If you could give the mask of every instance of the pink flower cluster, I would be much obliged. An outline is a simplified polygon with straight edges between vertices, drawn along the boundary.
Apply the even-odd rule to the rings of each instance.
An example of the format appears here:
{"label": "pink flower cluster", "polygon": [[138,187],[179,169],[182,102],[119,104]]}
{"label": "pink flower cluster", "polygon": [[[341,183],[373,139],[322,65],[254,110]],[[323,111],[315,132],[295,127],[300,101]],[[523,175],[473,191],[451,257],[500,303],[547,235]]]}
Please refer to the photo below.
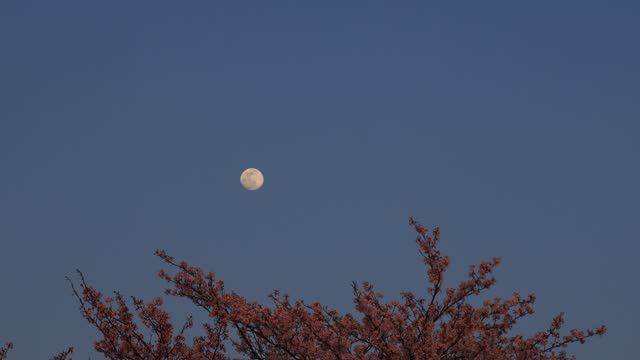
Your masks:
{"label": "pink flower cluster", "polygon": [[13,348],[13,345],[10,341],[8,344],[7,342],[4,346],[0,346],[0,360],[4,360],[7,359],[7,355],[9,351],[9,350]]}

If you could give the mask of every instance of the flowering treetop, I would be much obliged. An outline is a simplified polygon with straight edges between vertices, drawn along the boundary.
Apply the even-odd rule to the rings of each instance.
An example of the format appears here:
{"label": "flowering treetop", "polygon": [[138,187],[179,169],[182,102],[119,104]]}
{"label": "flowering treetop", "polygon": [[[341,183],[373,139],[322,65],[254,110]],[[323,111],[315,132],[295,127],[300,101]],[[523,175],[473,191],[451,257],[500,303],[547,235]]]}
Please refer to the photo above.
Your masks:
{"label": "flowering treetop", "polygon": [[[272,306],[262,305],[226,289],[223,281],[184,261],[179,262],[160,249],[156,253],[172,271],[161,270],[158,275],[168,283],[165,294],[186,299],[208,316],[202,334],[187,339],[186,331],[194,325],[190,317],[178,327],[173,326],[169,313],[162,309],[163,299],[159,297],[147,302],[137,298],[129,302],[117,291],[113,297],[105,297],[86,282],[80,272],[80,287],[72,286],[73,292],[80,304],[81,314],[100,332],[100,339],[95,342],[95,350],[109,359],[164,360],[230,360],[230,346],[244,358],[269,360],[292,359],[299,360],[324,359],[362,360],[369,359],[452,359],[502,360],[521,359],[571,359],[564,349],[571,343],[584,343],[587,338],[606,333],[605,326],[584,330],[573,329],[563,336],[560,331],[564,321],[562,312],[553,319],[548,327],[529,337],[511,333],[514,326],[521,318],[534,313],[534,295],[522,296],[517,293],[506,299],[496,298],[484,300],[481,306],[472,306],[469,300],[491,288],[496,282],[492,272],[501,263],[498,257],[469,268],[468,278],[453,287],[444,287],[444,275],[449,265],[449,259],[437,249],[441,231],[437,227],[430,230],[411,218],[410,223],[417,233],[416,243],[425,266],[428,285],[424,298],[407,291],[401,294],[401,300],[383,301],[383,296],[368,282],[352,284],[354,305],[357,315],[343,314],[317,302],[292,301],[288,296],[275,291],[270,295]],[[70,359],[70,349],[56,356],[57,360]],[[0,360],[5,359],[7,348],[0,351]]]}

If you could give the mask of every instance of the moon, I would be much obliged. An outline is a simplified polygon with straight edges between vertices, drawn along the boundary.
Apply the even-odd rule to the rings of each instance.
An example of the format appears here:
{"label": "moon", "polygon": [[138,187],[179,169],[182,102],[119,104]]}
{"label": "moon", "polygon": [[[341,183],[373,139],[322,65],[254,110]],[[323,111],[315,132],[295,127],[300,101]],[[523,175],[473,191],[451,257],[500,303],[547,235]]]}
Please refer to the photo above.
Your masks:
{"label": "moon", "polygon": [[248,168],[242,172],[240,178],[240,182],[242,186],[246,189],[250,191],[254,191],[260,189],[264,182],[264,178],[262,173],[258,169],[254,168]]}

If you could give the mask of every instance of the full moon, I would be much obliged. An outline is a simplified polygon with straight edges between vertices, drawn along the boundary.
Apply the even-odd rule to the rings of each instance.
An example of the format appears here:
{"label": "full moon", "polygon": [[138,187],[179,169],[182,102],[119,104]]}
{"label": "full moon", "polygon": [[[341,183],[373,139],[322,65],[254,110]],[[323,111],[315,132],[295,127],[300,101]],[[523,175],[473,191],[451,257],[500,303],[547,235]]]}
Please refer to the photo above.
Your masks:
{"label": "full moon", "polygon": [[248,168],[241,173],[240,181],[243,187],[248,190],[253,191],[257,190],[263,186],[264,180],[263,174],[257,169],[253,168]]}

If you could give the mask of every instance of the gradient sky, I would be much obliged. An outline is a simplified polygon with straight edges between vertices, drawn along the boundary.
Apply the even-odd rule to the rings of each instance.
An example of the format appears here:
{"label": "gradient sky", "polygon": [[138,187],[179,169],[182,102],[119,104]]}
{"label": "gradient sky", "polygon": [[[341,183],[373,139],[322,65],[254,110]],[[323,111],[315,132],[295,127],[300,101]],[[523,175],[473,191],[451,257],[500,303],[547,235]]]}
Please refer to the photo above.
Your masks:
{"label": "gradient sky", "polygon": [[[151,298],[161,292],[164,284],[155,276],[162,263],[152,255],[157,248],[216,272],[231,289],[261,302],[276,288],[310,301],[320,300],[342,311],[352,311],[350,280],[369,280],[391,299],[404,289],[423,293],[426,282],[407,219],[412,214],[426,224],[442,226],[444,251],[453,258],[449,280],[459,280],[469,265],[497,255],[503,258],[494,295],[537,293],[537,313],[521,324],[526,335],[545,326],[556,313],[565,310],[568,328],[606,324],[611,331],[603,338],[569,349],[581,359],[623,359],[638,353],[638,229],[640,209],[640,121],[640,6],[637,1],[441,2],[224,2],[59,2],[1,1],[0,10],[0,341],[13,340],[17,347],[11,359],[44,359],[66,346],[76,346],[78,359],[96,358],[91,346],[98,333],[81,318],[64,277],[79,267],[98,289]],[[247,167],[261,168],[267,181],[261,190],[249,193],[239,185],[240,172]],[[180,320],[193,309],[181,300],[169,300],[168,305]]]}

